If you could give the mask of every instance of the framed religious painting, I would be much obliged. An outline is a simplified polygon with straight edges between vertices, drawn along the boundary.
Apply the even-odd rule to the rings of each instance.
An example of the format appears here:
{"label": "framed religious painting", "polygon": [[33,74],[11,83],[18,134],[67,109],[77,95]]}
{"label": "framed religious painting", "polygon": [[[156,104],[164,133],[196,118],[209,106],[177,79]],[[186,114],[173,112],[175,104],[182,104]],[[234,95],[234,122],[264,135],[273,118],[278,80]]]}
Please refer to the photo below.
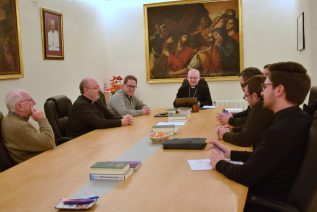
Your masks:
{"label": "framed religious painting", "polygon": [[243,66],[243,51],[241,19],[241,0],[216,1],[200,0],[191,1],[186,0],[180,1],[148,4],[144,4],[145,41],[146,53],[146,65],[147,83],[181,82],[183,78],[187,76],[188,69],[196,69],[200,71],[200,75],[209,81],[228,80],[237,80],[240,72]]}
{"label": "framed religious painting", "polygon": [[0,0],[0,79],[22,78],[24,75],[23,69],[22,50],[19,21],[18,6],[18,0]]}
{"label": "framed religious painting", "polygon": [[43,8],[41,8],[41,16],[42,28],[43,54],[43,58],[46,59],[64,59],[64,52],[63,31],[63,17],[61,13],[47,9]]}

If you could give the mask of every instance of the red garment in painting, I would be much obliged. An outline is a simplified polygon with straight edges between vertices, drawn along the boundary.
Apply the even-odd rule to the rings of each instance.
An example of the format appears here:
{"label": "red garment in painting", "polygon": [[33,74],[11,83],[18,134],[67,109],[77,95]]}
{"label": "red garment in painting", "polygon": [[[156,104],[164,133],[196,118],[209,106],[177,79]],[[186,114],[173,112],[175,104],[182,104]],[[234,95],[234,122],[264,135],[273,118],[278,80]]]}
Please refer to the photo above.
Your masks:
{"label": "red garment in painting", "polygon": [[168,64],[171,70],[178,70],[186,67],[190,60],[192,56],[192,48],[190,47],[184,47],[180,52],[177,48],[175,51],[175,54],[170,54],[168,57]]}

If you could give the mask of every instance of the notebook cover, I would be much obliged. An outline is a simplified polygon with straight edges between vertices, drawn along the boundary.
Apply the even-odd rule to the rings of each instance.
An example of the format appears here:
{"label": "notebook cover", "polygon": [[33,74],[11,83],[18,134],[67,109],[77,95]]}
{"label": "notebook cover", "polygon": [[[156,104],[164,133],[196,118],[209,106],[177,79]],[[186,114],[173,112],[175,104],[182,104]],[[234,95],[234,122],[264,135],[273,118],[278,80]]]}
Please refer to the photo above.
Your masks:
{"label": "notebook cover", "polygon": [[207,139],[205,138],[175,138],[171,139],[167,139],[164,143],[163,141],[163,149],[204,149],[206,145],[205,140]]}

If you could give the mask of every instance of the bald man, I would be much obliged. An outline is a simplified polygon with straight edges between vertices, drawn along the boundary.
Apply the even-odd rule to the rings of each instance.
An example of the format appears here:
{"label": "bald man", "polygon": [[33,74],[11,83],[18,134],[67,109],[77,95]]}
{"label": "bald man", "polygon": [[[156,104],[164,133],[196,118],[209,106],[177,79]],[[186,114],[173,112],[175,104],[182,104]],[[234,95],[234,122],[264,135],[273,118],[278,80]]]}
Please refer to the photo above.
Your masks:
{"label": "bald man", "polygon": [[77,137],[83,134],[87,133],[96,129],[102,129],[107,128],[118,127],[132,124],[133,119],[131,115],[127,115],[122,117],[119,116],[117,117],[111,113],[109,111],[99,100],[98,102],[100,88],[98,82],[93,78],[88,77],[82,80],[79,86],[81,95],[77,99],[74,103],[70,112],[67,124],[66,125],[66,132],[67,136],[72,137]]}
{"label": "bald man", "polygon": [[[184,79],[183,83],[182,84],[177,93],[176,98],[195,97],[197,97],[199,104],[200,108],[201,107],[205,105],[212,105],[212,101],[210,93],[208,84],[205,80],[200,78],[200,72],[196,69],[192,69],[188,71],[187,79]],[[175,105],[175,100],[174,102],[174,107]]]}

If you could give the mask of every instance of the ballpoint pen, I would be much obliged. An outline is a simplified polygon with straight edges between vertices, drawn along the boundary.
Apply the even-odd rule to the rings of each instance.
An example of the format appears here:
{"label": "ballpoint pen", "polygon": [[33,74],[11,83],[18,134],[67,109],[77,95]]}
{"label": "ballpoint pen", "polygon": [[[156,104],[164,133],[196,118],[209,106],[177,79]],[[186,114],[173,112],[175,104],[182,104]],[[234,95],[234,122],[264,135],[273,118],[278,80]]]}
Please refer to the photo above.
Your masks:
{"label": "ballpoint pen", "polygon": [[63,203],[67,205],[83,204],[87,204],[92,203],[96,201],[96,199],[84,198],[86,199],[69,199],[63,200]]}
{"label": "ballpoint pen", "polygon": [[215,143],[213,143],[213,146],[217,149],[221,151],[221,152],[225,154],[226,152],[226,150],[217,144]]}

